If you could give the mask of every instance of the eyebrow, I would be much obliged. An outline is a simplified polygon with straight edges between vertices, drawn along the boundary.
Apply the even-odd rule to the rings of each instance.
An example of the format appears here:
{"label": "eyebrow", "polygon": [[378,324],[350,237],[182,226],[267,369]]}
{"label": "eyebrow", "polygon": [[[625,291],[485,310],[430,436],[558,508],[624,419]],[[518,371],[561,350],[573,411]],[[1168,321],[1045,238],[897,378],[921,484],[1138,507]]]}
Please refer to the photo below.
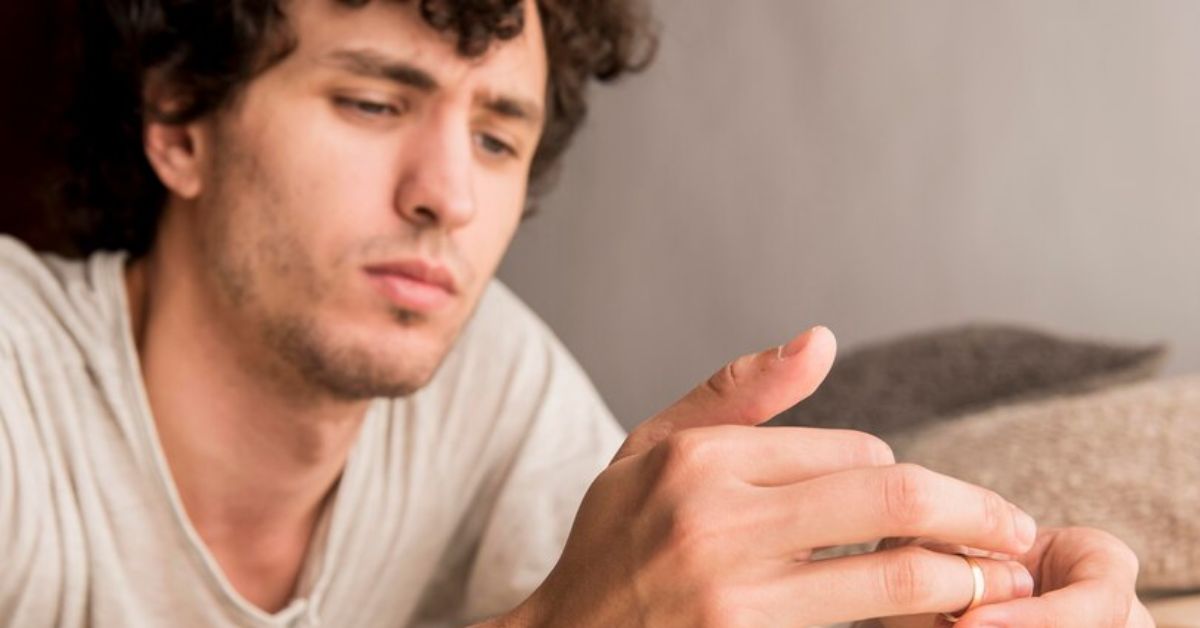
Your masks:
{"label": "eyebrow", "polygon": [[484,99],[482,103],[485,108],[497,115],[519,121],[525,122],[533,126],[540,126],[543,118],[540,108],[528,101],[505,96],[497,96]]}
{"label": "eyebrow", "polygon": [[[440,87],[435,77],[427,71],[417,66],[370,49],[338,49],[324,56],[322,61],[356,75],[389,81],[412,88],[424,93],[433,93]],[[499,116],[540,128],[543,118],[541,108],[530,100],[508,95],[492,95],[477,99],[484,108]]]}

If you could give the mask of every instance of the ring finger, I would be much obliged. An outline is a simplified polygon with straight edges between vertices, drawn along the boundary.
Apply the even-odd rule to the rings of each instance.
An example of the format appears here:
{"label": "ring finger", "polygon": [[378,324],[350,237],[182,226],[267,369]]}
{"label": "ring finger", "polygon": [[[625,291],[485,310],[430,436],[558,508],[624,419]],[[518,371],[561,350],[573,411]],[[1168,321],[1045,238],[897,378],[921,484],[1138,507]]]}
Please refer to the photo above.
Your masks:
{"label": "ring finger", "polygon": [[[918,547],[906,547],[885,551],[814,562],[792,567],[789,574],[772,582],[767,588],[779,608],[794,607],[794,617],[804,617],[807,622],[817,624],[842,622],[874,618],[961,612],[970,604],[975,592],[974,576],[969,564],[960,556],[944,554]],[[980,605],[1027,597],[1033,593],[1033,580],[1026,568],[1016,562],[976,558],[976,562],[983,571],[985,585]]]}

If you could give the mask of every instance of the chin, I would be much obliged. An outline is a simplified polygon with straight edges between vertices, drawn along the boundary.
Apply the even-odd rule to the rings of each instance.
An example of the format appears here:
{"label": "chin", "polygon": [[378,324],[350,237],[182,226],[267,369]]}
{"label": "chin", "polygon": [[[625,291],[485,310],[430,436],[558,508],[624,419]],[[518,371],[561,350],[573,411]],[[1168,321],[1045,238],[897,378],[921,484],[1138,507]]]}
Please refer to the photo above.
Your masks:
{"label": "chin", "polygon": [[298,363],[304,379],[311,387],[318,389],[335,398],[346,400],[363,400],[382,397],[391,398],[408,396],[418,391],[431,381],[441,362],[441,356],[416,355],[410,354],[402,356],[379,355],[376,351],[363,351],[345,350],[320,360]]}
{"label": "chin", "polygon": [[414,338],[410,337],[396,343],[378,343],[366,346],[360,351],[349,351],[328,362],[330,371],[336,371],[342,393],[353,392],[357,398],[400,397],[411,395],[430,383],[449,351],[448,343],[429,337]]}
{"label": "chin", "polygon": [[284,362],[296,370],[307,389],[340,400],[355,401],[384,397],[391,398],[411,395],[429,383],[449,351],[456,334],[433,326],[431,321],[398,325],[393,320],[385,326],[373,325],[350,334],[319,330],[317,325],[291,325],[274,329],[268,335],[269,341]]}

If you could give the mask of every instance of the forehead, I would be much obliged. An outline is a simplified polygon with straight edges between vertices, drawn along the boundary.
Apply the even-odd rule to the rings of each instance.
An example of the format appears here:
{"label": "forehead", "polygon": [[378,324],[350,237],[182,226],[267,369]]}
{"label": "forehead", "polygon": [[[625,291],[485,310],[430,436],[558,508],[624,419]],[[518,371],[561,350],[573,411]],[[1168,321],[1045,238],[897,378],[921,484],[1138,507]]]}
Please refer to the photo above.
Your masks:
{"label": "forehead", "polygon": [[297,40],[296,48],[285,62],[293,70],[310,69],[340,50],[371,50],[418,66],[435,75],[440,83],[450,87],[471,83],[482,87],[521,91],[530,98],[543,99],[547,76],[547,61],[539,17],[533,0],[523,2],[524,28],[518,36],[508,40],[494,39],[488,51],[478,57],[465,57],[457,52],[458,32],[452,28],[440,33],[426,22],[420,12],[420,0],[373,0],[360,7],[353,7],[334,0],[293,0],[287,4],[287,22]]}

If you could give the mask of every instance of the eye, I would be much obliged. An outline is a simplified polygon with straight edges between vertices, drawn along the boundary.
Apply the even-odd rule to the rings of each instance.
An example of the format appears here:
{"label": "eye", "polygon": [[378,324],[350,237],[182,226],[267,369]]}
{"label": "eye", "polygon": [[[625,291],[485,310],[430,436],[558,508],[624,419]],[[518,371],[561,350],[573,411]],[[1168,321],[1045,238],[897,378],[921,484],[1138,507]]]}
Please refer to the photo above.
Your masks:
{"label": "eye", "polygon": [[334,100],[337,106],[349,110],[355,114],[370,117],[398,116],[401,112],[401,108],[391,103],[340,96],[336,96]]}
{"label": "eye", "polygon": [[476,135],[476,142],[484,151],[497,156],[516,156],[516,150],[508,144],[492,135],[485,133],[480,133]]}

